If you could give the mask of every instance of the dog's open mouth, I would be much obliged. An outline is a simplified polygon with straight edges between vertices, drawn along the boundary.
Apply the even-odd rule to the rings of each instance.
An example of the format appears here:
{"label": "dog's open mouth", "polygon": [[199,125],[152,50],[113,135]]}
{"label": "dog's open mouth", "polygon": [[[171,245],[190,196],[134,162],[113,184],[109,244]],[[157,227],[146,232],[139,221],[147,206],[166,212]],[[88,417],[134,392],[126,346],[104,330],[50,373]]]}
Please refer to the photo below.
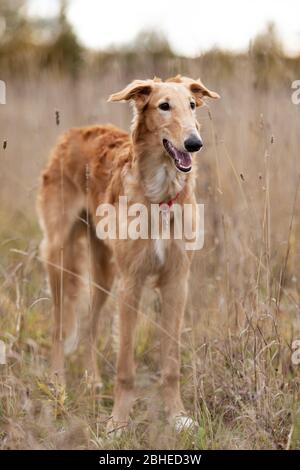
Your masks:
{"label": "dog's open mouth", "polygon": [[183,172],[187,172],[191,171],[192,165],[192,159],[190,153],[182,151],[179,150],[175,148],[171,142],[166,139],[163,139],[163,145],[167,152],[174,161],[176,168]]}

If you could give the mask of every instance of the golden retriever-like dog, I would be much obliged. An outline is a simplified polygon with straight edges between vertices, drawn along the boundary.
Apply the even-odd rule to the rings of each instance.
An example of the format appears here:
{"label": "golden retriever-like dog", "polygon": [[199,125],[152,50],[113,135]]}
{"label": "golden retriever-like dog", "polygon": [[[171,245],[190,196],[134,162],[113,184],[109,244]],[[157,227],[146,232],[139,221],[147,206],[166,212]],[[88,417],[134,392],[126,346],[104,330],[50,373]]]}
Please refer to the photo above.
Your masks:
{"label": "golden retriever-like dog", "polygon": [[194,192],[196,154],[202,146],[195,109],[203,104],[203,97],[219,98],[218,94],[205,87],[200,80],[177,76],[164,82],[159,79],[135,80],[121,91],[110,96],[109,101],[132,101],[134,109],[134,116],[131,135],[111,125],[100,125],[72,129],[64,134],[54,150],[43,176],[38,199],[38,209],[44,236],[41,249],[48,275],[54,306],[54,324],[51,366],[52,374],[59,382],[64,382],[64,353],[70,351],[76,342],[76,332],[77,326],[76,307],[81,279],[81,237],[87,233],[89,248],[89,260],[93,289],[86,364],[87,372],[95,383],[100,382],[97,361],[97,342],[100,311],[111,288],[116,273],[121,280],[118,294],[119,312],[119,345],[114,404],[111,418],[108,423],[108,431],[127,424],[135,397],[134,388],[135,367],[134,362],[134,341],[139,303],[143,285],[148,277],[153,277],[161,294],[161,367],[163,398],[168,419],[176,423],[184,418],[189,423],[180,394],[180,342],[181,328],[188,290],[188,281],[192,252],[183,249],[183,241],[171,236],[169,240],[157,239],[125,239],[103,240],[96,236],[97,208],[101,203],[109,203],[118,207],[119,196],[126,196],[131,204],[141,203],[150,208],[151,204],[166,204],[170,209],[175,199],[177,204],[196,204]]}

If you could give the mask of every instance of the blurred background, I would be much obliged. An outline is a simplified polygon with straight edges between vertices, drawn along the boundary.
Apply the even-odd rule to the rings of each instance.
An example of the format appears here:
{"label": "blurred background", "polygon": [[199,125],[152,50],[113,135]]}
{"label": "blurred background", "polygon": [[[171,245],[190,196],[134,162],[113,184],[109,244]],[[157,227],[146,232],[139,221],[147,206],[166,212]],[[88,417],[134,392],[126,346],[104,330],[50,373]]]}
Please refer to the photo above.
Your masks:
{"label": "blurred background", "polygon": [[[106,96],[122,87],[132,79],[159,76],[164,79],[179,73],[202,79],[208,86],[222,94],[222,100],[214,109],[220,139],[225,139],[232,157],[238,159],[238,171],[253,171],[257,140],[254,135],[263,121],[269,139],[272,133],[276,138],[275,154],[279,155],[284,151],[290,155],[285,171],[296,163],[285,145],[293,148],[295,136],[290,121],[296,123],[299,114],[297,106],[292,106],[290,98],[292,81],[300,77],[300,28],[297,23],[297,1],[263,1],[257,10],[250,1],[242,3],[232,0],[225,3],[215,0],[207,3],[190,0],[182,7],[154,0],[145,5],[135,0],[103,3],[91,0],[0,0],[0,79],[7,83],[7,104],[0,108],[1,139],[7,141],[6,152],[2,153],[1,200],[13,203],[7,192],[12,180],[16,183],[14,200],[18,208],[31,198],[30,189],[58,132],[71,126],[110,121],[128,128],[130,113],[126,106],[113,106],[106,103]],[[289,122],[283,139],[281,126]],[[202,120],[208,120],[207,110],[203,110]],[[262,169],[260,157],[256,173]],[[59,127],[56,121],[56,111],[60,116]],[[204,126],[204,132],[208,132],[209,126]]]}
{"label": "blurred background", "polygon": [[[0,104],[0,271],[1,278],[0,315],[0,335],[10,347],[11,361],[4,373],[6,384],[2,391],[5,431],[0,440],[2,447],[67,446],[101,446],[95,401],[85,390],[78,377],[83,371],[77,360],[72,362],[69,371],[73,389],[83,391],[78,399],[57,405],[57,398],[50,398],[43,380],[50,342],[51,306],[44,282],[44,273],[36,257],[41,237],[35,211],[35,201],[39,175],[59,134],[69,127],[110,122],[129,130],[131,115],[128,105],[107,103],[107,97],[135,78],[169,77],[180,74],[202,79],[205,85],[220,94],[222,99],[204,106],[199,112],[205,149],[199,157],[198,201],[205,204],[205,247],[196,255],[191,282],[191,298],[186,319],[183,359],[184,395],[187,406],[206,423],[196,441],[176,445],[214,448],[300,448],[299,392],[299,369],[291,363],[292,341],[300,337],[299,175],[300,171],[299,144],[300,106],[292,103],[292,82],[300,78],[300,33],[298,0],[224,1],[220,0],[175,2],[130,0],[105,2],[93,0],[0,0],[0,79],[6,82],[6,105]],[[60,411],[66,407],[69,417],[83,420],[90,432],[79,441],[57,441],[56,431],[62,422],[53,422],[34,408],[46,395]],[[157,347],[151,324],[144,320],[140,324],[137,354],[144,368],[154,376]],[[106,363],[116,360],[110,340],[111,320],[107,316],[99,346],[100,354],[105,358],[106,404],[100,411],[106,417],[111,405],[112,371]],[[124,446],[162,445],[155,438],[156,427],[147,427]],[[143,303],[148,315],[157,318],[157,303],[147,290]],[[23,407],[27,407],[31,406],[29,416],[37,416],[37,429],[32,429]],[[34,384],[37,377],[44,386],[37,391]],[[44,432],[49,438],[50,445],[39,438]],[[175,445],[167,433],[165,446]],[[15,400],[12,407],[9,389],[14,391]],[[144,420],[142,403],[139,417]],[[116,310],[113,302],[108,309]]]}
{"label": "blurred background", "polygon": [[[127,128],[131,114],[126,106],[114,106],[106,103],[107,96],[122,87],[132,79],[159,76],[164,79],[179,73],[202,79],[210,88],[215,89],[222,95],[222,101],[213,107],[220,142],[225,142],[232,157],[238,164],[237,173],[248,171],[262,172],[263,159],[257,155],[257,146],[264,131],[268,140],[273,133],[276,140],[274,160],[283,153],[290,154],[282,171],[294,170],[299,159],[294,159],[296,140],[295,127],[298,123],[299,109],[291,103],[291,82],[300,76],[300,28],[297,24],[297,1],[263,1],[257,10],[250,1],[242,3],[232,0],[225,3],[215,0],[205,3],[188,0],[184,7],[156,1],[144,5],[135,0],[105,4],[91,0],[0,0],[0,79],[6,82],[8,103],[0,108],[1,140],[6,141],[4,153],[2,144],[1,200],[17,206],[32,204],[32,186],[58,133],[71,126],[110,121]],[[209,119],[207,109],[200,111],[203,123]],[[12,181],[14,185],[14,197],[12,202],[9,193]],[[204,133],[209,133],[209,125],[204,125]],[[56,118],[57,111],[60,116],[59,125]],[[287,191],[292,190],[293,185],[289,183]],[[222,157],[221,165],[229,160]],[[213,145],[208,137],[207,146]]]}

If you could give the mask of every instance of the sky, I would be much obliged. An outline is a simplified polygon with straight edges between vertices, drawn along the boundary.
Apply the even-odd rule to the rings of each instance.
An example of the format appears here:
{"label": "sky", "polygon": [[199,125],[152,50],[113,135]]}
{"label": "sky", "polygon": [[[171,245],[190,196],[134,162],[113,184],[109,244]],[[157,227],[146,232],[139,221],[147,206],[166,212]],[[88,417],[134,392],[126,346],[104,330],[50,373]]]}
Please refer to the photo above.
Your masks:
{"label": "sky", "polygon": [[[247,48],[252,38],[259,32],[264,30],[268,22],[274,22],[281,37],[287,53],[293,54],[300,51],[300,0],[69,0],[68,17],[72,24],[82,43],[93,48],[102,48],[112,45],[120,45],[132,40],[142,29],[155,29],[163,32],[169,40],[175,52],[189,56],[193,56],[214,46],[239,51]],[[59,0],[29,0],[29,14],[36,16],[55,15],[58,10]]]}

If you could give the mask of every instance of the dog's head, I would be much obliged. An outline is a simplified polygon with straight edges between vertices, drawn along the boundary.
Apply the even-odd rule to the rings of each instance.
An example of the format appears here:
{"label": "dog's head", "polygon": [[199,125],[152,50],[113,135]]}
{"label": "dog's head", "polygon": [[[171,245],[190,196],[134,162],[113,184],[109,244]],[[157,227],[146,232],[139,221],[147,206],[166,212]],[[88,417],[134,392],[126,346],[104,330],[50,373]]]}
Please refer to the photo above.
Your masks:
{"label": "dog's head", "polygon": [[178,75],[163,82],[159,79],[147,80],[135,80],[120,92],[113,94],[109,97],[109,101],[133,101],[136,109],[138,121],[142,121],[145,127],[157,140],[156,144],[161,145],[164,151],[173,161],[177,169],[182,172],[187,172],[191,171],[192,165],[192,160],[191,153],[197,152],[202,148],[203,144],[199,131],[199,125],[196,118],[196,108],[202,105],[204,97],[215,98],[219,98],[218,94],[210,90],[204,86],[200,79],[196,80]]}

